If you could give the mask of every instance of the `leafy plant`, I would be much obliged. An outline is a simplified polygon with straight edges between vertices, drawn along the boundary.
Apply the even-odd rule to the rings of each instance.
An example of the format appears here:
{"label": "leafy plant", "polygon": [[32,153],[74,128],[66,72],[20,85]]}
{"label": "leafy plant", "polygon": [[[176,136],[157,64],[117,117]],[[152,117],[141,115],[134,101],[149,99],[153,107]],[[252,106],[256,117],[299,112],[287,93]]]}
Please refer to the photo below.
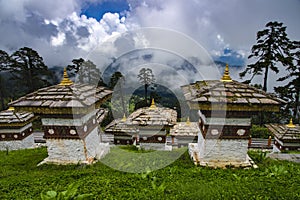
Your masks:
{"label": "leafy plant", "polygon": [[266,158],[267,152],[265,151],[249,151],[248,154],[253,160],[255,163],[262,163],[266,160],[267,156]]}
{"label": "leafy plant", "polygon": [[91,199],[89,198],[93,195],[91,194],[77,194],[78,192],[78,184],[73,183],[68,186],[67,190],[60,192],[59,193],[55,191],[48,191],[44,194],[45,193],[41,193],[41,199],[44,200],[78,200]]}
{"label": "leafy plant", "polygon": [[272,167],[266,169],[266,173],[268,174],[267,177],[271,177],[274,176],[276,177],[282,175],[289,173],[288,172],[284,166],[280,165],[275,165],[271,166]]}

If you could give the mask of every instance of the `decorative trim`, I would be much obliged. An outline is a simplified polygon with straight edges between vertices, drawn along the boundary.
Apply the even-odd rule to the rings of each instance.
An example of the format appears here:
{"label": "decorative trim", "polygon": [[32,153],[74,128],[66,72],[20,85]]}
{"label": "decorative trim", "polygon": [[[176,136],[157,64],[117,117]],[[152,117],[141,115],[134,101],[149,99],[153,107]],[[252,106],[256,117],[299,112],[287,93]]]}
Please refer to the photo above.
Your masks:
{"label": "decorative trim", "polygon": [[[211,139],[215,138],[222,139],[248,139],[250,135],[250,130],[251,126],[231,126],[223,125],[225,126],[219,125],[205,125],[205,128],[203,132],[203,137],[206,139]],[[218,130],[219,134],[215,135],[208,133],[208,130]],[[241,129],[245,130],[245,133],[242,135],[238,135],[238,133],[237,133],[239,129]]]}
{"label": "decorative trim", "polygon": [[201,102],[201,104],[199,104],[199,102],[188,101],[188,106],[189,104],[190,109],[197,110],[201,110],[212,111],[210,110],[217,111],[231,111],[250,112],[257,112],[261,111],[274,112],[279,112],[280,110],[280,104],[272,105],[274,104],[270,105],[262,104],[264,105],[258,104],[241,104],[235,103],[233,104],[228,102],[226,103],[217,103],[205,102]]}
{"label": "decorative trim", "polygon": [[94,117],[91,117],[88,121],[80,126],[69,126],[49,125],[43,125],[44,137],[46,139],[83,139],[87,137],[95,128],[98,128],[98,124],[96,122],[94,125],[93,121]]}
{"label": "decorative trim", "polygon": [[[142,138],[145,137],[142,135],[138,136],[140,137],[139,143],[166,143],[166,136],[161,135],[149,136],[145,136],[146,137],[148,138],[145,140]],[[161,138],[161,140],[158,139]]]}
{"label": "decorative trim", "polygon": [[0,133],[0,141],[17,141],[22,140],[29,136],[33,133],[31,125],[30,127],[20,132],[17,132],[19,130],[15,130],[17,131],[15,132],[5,133]]}

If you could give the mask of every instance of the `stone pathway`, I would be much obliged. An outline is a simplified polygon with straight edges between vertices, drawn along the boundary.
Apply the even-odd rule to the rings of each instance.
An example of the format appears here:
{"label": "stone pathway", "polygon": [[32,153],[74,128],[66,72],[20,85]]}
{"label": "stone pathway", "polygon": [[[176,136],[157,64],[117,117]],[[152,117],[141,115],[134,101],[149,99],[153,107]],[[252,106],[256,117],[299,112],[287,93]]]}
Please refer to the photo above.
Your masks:
{"label": "stone pathway", "polygon": [[272,153],[268,154],[268,158],[269,157],[273,159],[284,160],[292,161],[293,162],[300,163],[300,154],[294,154],[278,153]]}

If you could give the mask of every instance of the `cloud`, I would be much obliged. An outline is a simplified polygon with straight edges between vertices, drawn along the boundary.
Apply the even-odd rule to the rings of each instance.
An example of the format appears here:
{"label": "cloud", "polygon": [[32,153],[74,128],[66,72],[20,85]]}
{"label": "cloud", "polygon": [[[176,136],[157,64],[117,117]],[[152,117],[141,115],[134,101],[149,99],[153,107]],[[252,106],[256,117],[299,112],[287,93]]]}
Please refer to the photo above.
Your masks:
{"label": "cloud", "polygon": [[[168,37],[164,35],[157,35],[145,32],[140,32],[133,37],[122,34],[129,31],[129,35],[139,28],[150,27],[159,27],[165,29],[170,29],[186,35],[191,41],[195,41],[202,45],[211,55],[221,57],[230,55],[223,50],[229,48],[236,57],[241,60],[247,58],[251,47],[255,43],[256,31],[263,29],[267,22],[273,20],[282,21],[287,27],[288,36],[294,40],[299,40],[300,31],[298,20],[300,16],[300,0],[291,0],[283,2],[282,0],[267,0],[263,1],[257,0],[250,1],[246,0],[220,0],[216,1],[206,0],[189,0],[185,1],[163,0],[149,0],[145,1],[135,0],[127,0],[130,9],[121,14],[108,12],[104,14],[100,20],[81,14],[85,7],[105,1],[103,0],[53,0],[49,1],[35,0],[0,0],[0,48],[10,53],[24,46],[28,46],[38,51],[48,66],[60,65],[64,66],[71,63],[72,58],[89,57],[94,48],[100,48],[102,53],[97,55],[101,67],[110,63],[113,56],[119,56],[131,50],[147,47],[158,46],[164,49],[171,48],[179,55],[185,58],[193,58],[197,57],[194,52],[196,47],[185,42],[179,37]],[[181,51],[187,46],[191,46],[188,51]]]}
{"label": "cloud", "polygon": [[60,1],[56,0],[50,1],[30,0],[20,1],[16,0],[10,1],[0,0],[0,34],[2,41],[0,44],[0,48],[10,53],[24,46],[30,47],[38,51],[45,61],[48,66],[61,65],[65,65],[69,64],[73,58],[84,57],[94,48],[109,38],[120,33],[127,31],[126,21],[125,17],[121,17],[118,13],[105,13],[100,21],[93,18],[89,18],[84,15],[80,15],[81,9],[88,1],[83,2],[78,0],[72,0]]}
{"label": "cloud", "polygon": [[155,0],[142,1],[134,0],[128,0],[131,6],[132,12],[128,20],[132,20],[137,22],[143,27],[160,27],[169,28],[184,33],[193,38],[205,47],[209,51],[223,51],[227,46],[237,50],[250,50],[251,46],[255,43],[256,32],[264,27],[267,22],[273,20],[283,21],[288,27],[288,32],[292,39],[299,39],[299,24],[298,20],[300,16],[299,12],[300,8],[300,2],[297,0],[292,0],[284,2],[280,0],[270,0],[262,1],[256,0],[252,1],[242,0],[221,0],[217,1],[205,0],[174,1],[170,0],[161,1]]}

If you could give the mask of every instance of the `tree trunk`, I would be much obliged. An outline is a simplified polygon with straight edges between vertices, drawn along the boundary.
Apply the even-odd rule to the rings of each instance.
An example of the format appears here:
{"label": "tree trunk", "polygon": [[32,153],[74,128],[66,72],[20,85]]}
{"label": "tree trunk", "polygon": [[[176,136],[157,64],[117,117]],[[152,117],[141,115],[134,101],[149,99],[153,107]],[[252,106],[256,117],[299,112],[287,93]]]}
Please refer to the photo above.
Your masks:
{"label": "tree trunk", "polygon": [[29,92],[31,92],[35,91],[35,87],[33,81],[33,77],[34,79],[33,74],[33,67],[32,67],[33,65],[31,60],[29,57],[29,62],[27,65],[26,63],[29,73],[28,79],[29,83]]}
{"label": "tree trunk", "polygon": [[121,102],[123,111],[124,112],[122,113],[127,115],[125,107],[125,105],[123,93],[123,89],[121,84],[120,83],[120,88]]}
{"label": "tree trunk", "polygon": [[299,110],[299,100],[300,90],[299,88],[296,92],[295,100],[295,104],[293,116],[295,120],[299,121],[299,112],[298,114]]}
{"label": "tree trunk", "polygon": [[2,82],[2,78],[0,74],[0,96],[1,106],[1,110],[4,110],[5,109],[4,98],[4,91],[2,90],[4,90],[3,86],[4,84]]}
{"label": "tree trunk", "polygon": [[269,66],[266,66],[264,78],[263,90],[266,92],[267,90],[267,82],[268,76]]}
{"label": "tree trunk", "polygon": [[145,101],[146,105],[148,105],[147,102],[147,92],[148,84],[145,84]]}

